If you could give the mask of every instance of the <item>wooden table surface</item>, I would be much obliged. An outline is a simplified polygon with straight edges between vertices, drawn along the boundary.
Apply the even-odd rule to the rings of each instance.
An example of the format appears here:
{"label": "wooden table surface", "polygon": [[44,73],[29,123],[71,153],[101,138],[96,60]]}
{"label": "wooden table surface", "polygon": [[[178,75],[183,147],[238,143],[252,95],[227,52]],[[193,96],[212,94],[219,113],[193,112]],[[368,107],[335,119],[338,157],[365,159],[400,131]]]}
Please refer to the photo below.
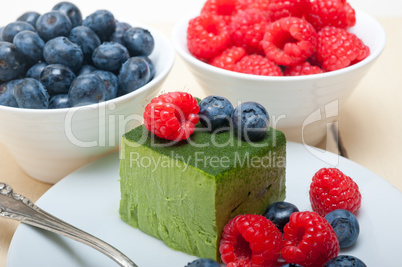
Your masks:
{"label": "wooden table surface", "polygon": [[[402,144],[401,140],[402,128],[401,118],[402,112],[402,79],[400,63],[402,59],[402,18],[377,18],[386,30],[387,38],[387,44],[383,53],[341,110],[338,120],[340,138],[347,154],[348,158],[378,174],[397,188],[402,192],[402,181],[399,166],[402,162]],[[0,143],[0,181],[10,184],[15,191],[35,201],[47,191],[52,185],[37,181],[25,174],[15,161],[4,145]],[[177,56],[175,64],[163,88],[169,91],[190,88],[192,93],[199,91],[199,86],[191,75],[186,69],[181,59]],[[7,219],[0,218],[0,267],[6,265],[6,259],[9,245],[18,223]],[[151,25],[159,29],[170,37],[173,24],[161,24]],[[323,148],[331,147],[330,150],[335,152],[332,146],[324,142],[317,146]]]}

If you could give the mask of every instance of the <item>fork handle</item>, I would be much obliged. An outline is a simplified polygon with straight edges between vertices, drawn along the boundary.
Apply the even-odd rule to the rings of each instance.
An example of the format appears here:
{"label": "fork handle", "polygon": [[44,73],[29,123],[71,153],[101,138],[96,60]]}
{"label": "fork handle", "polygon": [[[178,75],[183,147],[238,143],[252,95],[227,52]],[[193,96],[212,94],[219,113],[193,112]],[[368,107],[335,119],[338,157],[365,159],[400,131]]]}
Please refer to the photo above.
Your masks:
{"label": "fork handle", "polygon": [[0,215],[7,218],[19,221],[22,223],[30,225],[52,232],[63,235],[77,241],[87,245],[97,250],[111,258],[121,266],[126,267],[139,267],[121,252],[109,244],[88,233],[81,230],[63,221],[41,209],[27,198],[14,192],[13,191],[12,187],[4,183],[0,183]]}

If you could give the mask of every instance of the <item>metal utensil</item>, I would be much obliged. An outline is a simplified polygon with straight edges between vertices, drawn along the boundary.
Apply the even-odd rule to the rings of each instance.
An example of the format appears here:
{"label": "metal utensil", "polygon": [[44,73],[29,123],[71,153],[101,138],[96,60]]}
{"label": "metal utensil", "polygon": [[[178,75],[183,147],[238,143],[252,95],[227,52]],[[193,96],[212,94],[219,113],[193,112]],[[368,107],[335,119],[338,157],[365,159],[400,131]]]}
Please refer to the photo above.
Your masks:
{"label": "metal utensil", "polygon": [[30,225],[52,232],[63,235],[77,241],[87,245],[97,250],[106,255],[122,266],[127,267],[138,267],[136,264],[118,250],[109,244],[88,233],[81,230],[57,218],[41,209],[25,197],[12,191],[12,187],[4,183],[0,183],[0,215],[6,218],[12,219]]}

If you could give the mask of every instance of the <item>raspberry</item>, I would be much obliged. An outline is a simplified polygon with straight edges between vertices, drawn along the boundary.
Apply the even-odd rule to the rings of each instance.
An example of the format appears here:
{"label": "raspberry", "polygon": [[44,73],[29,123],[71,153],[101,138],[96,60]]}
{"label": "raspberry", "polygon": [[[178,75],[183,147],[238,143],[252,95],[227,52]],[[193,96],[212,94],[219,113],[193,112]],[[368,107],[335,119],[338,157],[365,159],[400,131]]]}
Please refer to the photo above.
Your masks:
{"label": "raspberry", "polygon": [[283,74],[286,76],[293,76],[308,75],[315,74],[324,73],[324,72],[320,67],[312,65],[310,63],[306,61],[296,65],[287,67],[284,71]]}
{"label": "raspberry", "polygon": [[235,64],[240,60],[246,55],[246,53],[245,49],[241,47],[237,47],[233,46],[225,50],[220,54],[212,59],[210,62],[211,65],[224,69],[233,71],[234,69]]}
{"label": "raspberry", "polygon": [[[311,65],[320,67],[322,69],[321,63],[317,58],[317,56],[315,52],[314,54],[307,59],[307,62],[311,63],[309,64]],[[324,69],[323,71],[325,71]]]}
{"label": "raspberry", "polygon": [[195,126],[199,119],[198,115],[199,107],[195,98],[190,94],[183,92],[172,92],[164,94],[151,100],[151,102],[146,106],[144,114],[144,124],[146,128],[157,136],[164,139],[178,141],[187,139],[194,132]]}
{"label": "raspberry", "polygon": [[291,17],[303,17],[303,15],[309,11],[309,1],[307,0],[270,0],[268,6],[268,15],[272,22],[273,21],[285,17],[293,16]]}
{"label": "raspberry", "polygon": [[235,0],[207,0],[201,10],[201,14],[209,14],[221,16],[223,20],[227,22],[228,24],[231,20],[231,16],[235,14],[237,12],[236,5],[237,1]]}
{"label": "raspberry", "polygon": [[344,0],[310,0],[310,10],[305,15],[305,19],[313,25],[318,32],[321,29],[326,26],[334,26],[340,28],[346,29],[354,25],[356,21],[355,17],[355,13],[352,7]]}
{"label": "raspberry", "polygon": [[281,252],[281,257],[289,263],[295,263],[304,266],[315,267],[321,267],[329,260],[337,256],[340,251],[337,236],[329,223],[317,213],[308,211],[296,212],[291,215],[289,223],[284,228],[284,246]]}
{"label": "raspberry", "polygon": [[319,31],[317,35],[317,40],[316,57],[322,64],[323,68],[329,71],[337,70],[354,64],[366,58],[370,53],[370,49],[354,34],[342,29],[331,26],[328,26]]}
{"label": "raspberry", "polygon": [[274,62],[263,56],[255,54],[251,55],[247,55],[243,57],[240,61],[235,64],[234,71],[242,73],[258,75],[271,76],[283,76],[282,72],[279,66],[274,63]]}
{"label": "raspberry", "polygon": [[356,21],[355,11],[351,6],[349,3],[345,3],[346,19],[346,20],[348,27],[351,27],[355,25]]}
{"label": "raspberry", "polygon": [[268,10],[268,5],[269,1],[265,0],[237,0],[237,8],[238,10],[257,9],[267,13]]}
{"label": "raspberry", "polygon": [[313,54],[316,46],[316,32],[312,25],[303,19],[295,17],[285,17],[287,18],[282,18],[273,22],[268,25],[267,31],[261,43],[263,47],[266,57],[278,64],[288,66],[297,64],[305,60]]}
{"label": "raspberry", "polygon": [[239,46],[244,47],[249,54],[256,53],[262,54],[263,50],[260,42],[263,38],[266,31],[266,28],[269,22],[266,15],[260,10],[256,9],[249,9],[245,10],[239,10],[237,14],[233,16],[230,25],[231,38],[232,42],[235,46]]}
{"label": "raspberry", "polygon": [[228,27],[224,20],[218,16],[209,14],[205,14],[196,17],[190,20],[187,30],[187,45],[190,52],[196,57],[202,60],[208,60],[222,51],[229,45],[230,40],[230,36],[229,32]]}
{"label": "raspberry", "polygon": [[323,168],[316,172],[312,179],[312,183],[310,185],[309,195],[311,204],[314,211],[323,216],[336,209],[344,209],[354,213],[361,207],[361,195],[357,184],[349,177],[336,168]]}
{"label": "raspberry", "polygon": [[282,234],[274,224],[263,216],[247,214],[248,215],[238,215],[233,219],[224,227],[220,244],[219,250],[221,254],[222,261],[228,266],[272,266],[279,259],[279,253],[283,246]]}

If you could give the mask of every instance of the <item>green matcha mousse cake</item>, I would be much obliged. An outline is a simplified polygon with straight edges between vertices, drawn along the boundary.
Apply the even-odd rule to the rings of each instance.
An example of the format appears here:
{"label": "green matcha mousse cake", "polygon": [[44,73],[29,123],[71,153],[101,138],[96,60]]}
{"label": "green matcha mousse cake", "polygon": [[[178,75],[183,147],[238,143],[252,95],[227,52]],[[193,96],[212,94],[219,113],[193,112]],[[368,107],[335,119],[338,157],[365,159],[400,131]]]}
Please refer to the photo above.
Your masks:
{"label": "green matcha mousse cake", "polygon": [[251,143],[244,142],[234,136],[232,131],[212,135],[207,132],[197,131],[187,140],[176,143],[156,137],[142,125],[126,133],[122,139],[120,166],[121,189],[120,214],[122,219],[132,226],[163,241],[169,247],[192,255],[219,260],[219,244],[223,228],[229,220],[240,214],[262,214],[272,202],[285,200],[286,138],[282,132],[270,128],[262,141]]}

